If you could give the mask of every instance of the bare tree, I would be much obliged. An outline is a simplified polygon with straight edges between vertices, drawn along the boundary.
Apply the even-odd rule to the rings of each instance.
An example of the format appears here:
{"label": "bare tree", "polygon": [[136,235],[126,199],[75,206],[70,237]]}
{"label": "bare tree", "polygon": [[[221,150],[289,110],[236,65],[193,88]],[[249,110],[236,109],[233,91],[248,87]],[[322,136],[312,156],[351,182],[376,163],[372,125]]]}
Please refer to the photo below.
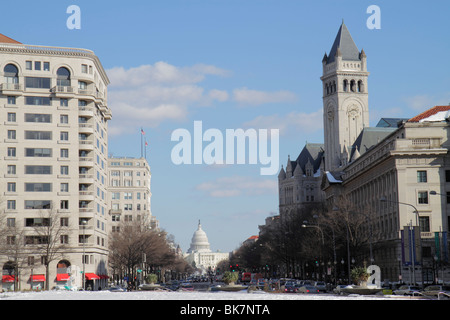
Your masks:
{"label": "bare tree", "polygon": [[25,238],[25,246],[33,246],[33,249],[38,252],[43,256],[43,263],[45,267],[45,279],[46,277],[45,285],[45,289],[49,291],[49,269],[50,263],[63,257],[68,245],[66,237],[68,238],[67,229],[62,221],[62,216],[57,210],[49,209],[50,210],[40,211],[40,218],[32,218],[26,221],[26,227],[32,227],[34,232],[30,235],[26,233]]}

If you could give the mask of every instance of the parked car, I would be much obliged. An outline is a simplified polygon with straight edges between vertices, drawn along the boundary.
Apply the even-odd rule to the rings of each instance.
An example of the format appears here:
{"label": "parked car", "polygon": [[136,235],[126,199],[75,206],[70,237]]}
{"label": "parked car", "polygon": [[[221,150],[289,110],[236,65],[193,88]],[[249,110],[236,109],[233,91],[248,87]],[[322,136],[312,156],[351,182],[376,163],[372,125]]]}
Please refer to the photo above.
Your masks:
{"label": "parked car", "polygon": [[285,287],[285,293],[297,293],[299,289],[299,286],[296,285],[292,283],[290,284],[286,284]]}
{"label": "parked car", "polygon": [[439,293],[443,293],[449,295],[450,295],[450,286],[446,285],[429,285],[431,286],[427,286],[422,293],[425,295],[436,296],[440,295],[439,294]]}
{"label": "parked car", "polygon": [[315,286],[307,285],[303,285],[305,286],[301,286],[298,290],[299,293],[315,294],[319,293],[319,291]]}
{"label": "parked car", "polygon": [[193,287],[192,283],[186,282],[182,282],[184,283],[181,283],[178,290],[185,291],[194,291],[194,287]]}
{"label": "parked car", "polygon": [[321,281],[316,281],[318,282],[315,282],[314,286],[320,291],[326,292],[327,291],[327,287],[325,282]]}
{"label": "parked car", "polygon": [[393,294],[398,295],[412,295],[410,296],[420,293],[421,289],[421,287],[417,286],[406,285],[402,285],[397,289],[393,291]]}

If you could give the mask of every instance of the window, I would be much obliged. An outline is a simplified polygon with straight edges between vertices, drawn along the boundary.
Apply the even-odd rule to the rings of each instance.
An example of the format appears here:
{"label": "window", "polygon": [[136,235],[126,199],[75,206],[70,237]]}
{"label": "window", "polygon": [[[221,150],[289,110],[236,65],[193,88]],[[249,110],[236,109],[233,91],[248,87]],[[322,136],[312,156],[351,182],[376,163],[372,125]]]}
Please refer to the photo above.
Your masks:
{"label": "window", "polygon": [[24,208],[28,210],[35,209],[50,209],[51,207],[51,201],[49,200],[25,200],[24,204]]}
{"label": "window", "polygon": [[26,61],[26,70],[32,70],[32,61]]}
{"label": "window", "polygon": [[79,81],[78,84],[78,88],[81,90],[86,90],[87,88],[87,83],[83,81]]}
{"label": "window", "polygon": [[15,140],[16,138],[16,130],[8,130],[7,133],[7,138],[11,140]]}
{"label": "window", "polygon": [[25,122],[45,123],[51,123],[52,121],[52,115],[50,114],[32,114],[26,113],[25,116]]}
{"label": "window", "polygon": [[50,89],[51,85],[51,81],[50,78],[34,77],[25,77],[25,87],[28,88],[48,89]]}
{"label": "window", "polygon": [[7,209],[10,210],[15,210],[16,208],[16,200],[7,200]]}
{"label": "window", "polygon": [[50,106],[51,104],[51,98],[49,97],[42,97],[26,96],[25,99],[25,104],[28,105],[35,105],[46,106]]}
{"label": "window", "polygon": [[7,185],[7,191],[10,192],[16,192],[16,183],[14,182],[8,182]]}
{"label": "window", "polygon": [[25,151],[25,156],[28,157],[52,157],[52,149],[48,148],[26,148]]}
{"label": "window", "polygon": [[15,218],[7,218],[7,227],[15,227]]}
{"label": "window", "polygon": [[124,199],[129,200],[130,200],[134,197],[132,197],[132,193],[130,192],[124,192]]}
{"label": "window", "polygon": [[36,70],[40,71],[41,69],[41,62],[39,61],[35,61],[35,70]]}
{"label": "window", "polygon": [[68,158],[69,156],[69,150],[67,149],[61,149],[60,152],[60,157],[63,158]]}
{"label": "window", "polygon": [[26,165],[25,168],[25,174],[33,174],[48,175],[52,174],[52,166],[46,166],[42,165],[40,166],[38,165],[34,166],[30,165]]}
{"label": "window", "polygon": [[428,192],[426,191],[421,191],[419,192],[418,193],[418,203],[421,204],[428,204]]}
{"label": "window", "polygon": [[60,203],[60,209],[64,210],[68,210],[69,208],[69,201],[67,200],[61,200]]}
{"label": "window", "polygon": [[7,104],[10,105],[15,105],[16,103],[16,97],[14,96],[8,96],[7,99]]}
{"label": "window", "polygon": [[15,175],[16,173],[16,165],[8,165],[7,168],[7,174],[10,175]]}
{"label": "window", "polygon": [[446,182],[450,182],[450,170],[446,170],[445,172],[446,178]]}
{"label": "window", "polygon": [[9,113],[8,112],[7,117],[8,122],[16,122],[16,113]]}
{"label": "window", "polygon": [[69,192],[69,184],[67,183],[61,183],[60,188],[60,192]]}
{"label": "window", "polygon": [[57,86],[66,86],[66,87],[71,85],[70,75],[70,71],[66,68],[62,67],[57,70]]}
{"label": "window", "polygon": [[25,226],[28,227],[37,227],[46,226],[50,226],[50,218],[26,218],[25,221]]}
{"label": "window", "polygon": [[51,192],[52,190],[52,184],[50,183],[25,183],[25,192]]}
{"label": "window", "polygon": [[61,166],[60,170],[60,174],[63,175],[68,175],[69,173],[69,167],[67,166]]}
{"label": "window", "polygon": [[68,141],[69,139],[69,133],[67,132],[60,132],[60,140],[63,141]]}
{"label": "window", "polygon": [[25,139],[30,140],[51,140],[52,138],[52,132],[50,131],[25,131]]}
{"label": "window", "polygon": [[430,224],[429,217],[425,216],[420,216],[419,219],[420,232],[430,232]]}
{"label": "window", "polygon": [[18,69],[15,65],[11,64],[9,64],[4,67],[4,71],[5,81],[7,84],[16,84],[19,82],[18,73]]}
{"label": "window", "polygon": [[43,65],[43,70],[46,71],[50,71],[50,63],[48,62],[44,62]]}
{"label": "window", "polygon": [[88,66],[86,64],[82,64],[81,67],[81,72],[84,73],[88,73]]}
{"label": "window", "polygon": [[60,101],[60,106],[63,107],[68,107],[68,99],[66,98],[61,98]]}
{"label": "window", "polygon": [[16,148],[14,147],[8,147],[7,152],[7,156],[10,157],[16,157]]}
{"label": "window", "polygon": [[67,235],[60,235],[60,243],[63,244],[68,244],[69,242],[69,236]]}
{"label": "window", "polygon": [[426,183],[427,181],[427,171],[417,171],[417,182],[420,183]]}
{"label": "window", "polygon": [[60,123],[63,124],[68,124],[68,115],[60,115]]}

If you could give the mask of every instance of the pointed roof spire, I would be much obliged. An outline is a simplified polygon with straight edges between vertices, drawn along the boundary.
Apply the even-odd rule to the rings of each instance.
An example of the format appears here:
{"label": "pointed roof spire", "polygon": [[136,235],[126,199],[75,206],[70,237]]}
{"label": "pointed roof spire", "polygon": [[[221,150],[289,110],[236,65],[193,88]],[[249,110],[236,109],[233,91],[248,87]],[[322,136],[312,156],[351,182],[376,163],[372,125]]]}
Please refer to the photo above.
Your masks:
{"label": "pointed roof spire", "polygon": [[349,31],[343,20],[329,54],[327,63],[331,63],[335,61],[335,57],[338,52],[341,54],[343,60],[347,60],[360,61],[360,53]]}

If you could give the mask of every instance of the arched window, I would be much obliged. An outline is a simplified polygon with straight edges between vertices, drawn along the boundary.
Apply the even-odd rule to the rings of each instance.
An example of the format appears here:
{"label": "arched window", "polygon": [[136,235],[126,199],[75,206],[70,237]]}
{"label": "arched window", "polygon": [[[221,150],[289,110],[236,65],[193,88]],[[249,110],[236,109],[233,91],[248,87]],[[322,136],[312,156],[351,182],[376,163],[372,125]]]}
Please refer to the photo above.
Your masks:
{"label": "arched window", "polygon": [[57,86],[69,86],[71,85],[70,76],[70,72],[67,68],[63,67],[62,67],[57,70]]}
{"label": "arched window", "polygon": [[358,92],[364,92],[364,84],[362,80],[359,80],[358,83]]}
{"label": "arched window", "polygon": [[350,85],[350,91],[355,92],[356,88],[356,85],[355,80],[351,80]]}
{"label": "arched window", "polygon": [[343,82],[343,88],[344,92],[347,92],[348,90],[348,82],[349,81],[345,80]]}
{"label": "arched window", "polygon": [[333,81],[332,88],[333,88],[333,92],[336,92],[336,83],[337,82]]}
{"label": "arched window", "polygon": [[15,65],[11,64],[9,64],[4,67],[4,71],[5,81],[7,83],[11,83],[16,84],[19,82],[18,79],[18,69]]}

